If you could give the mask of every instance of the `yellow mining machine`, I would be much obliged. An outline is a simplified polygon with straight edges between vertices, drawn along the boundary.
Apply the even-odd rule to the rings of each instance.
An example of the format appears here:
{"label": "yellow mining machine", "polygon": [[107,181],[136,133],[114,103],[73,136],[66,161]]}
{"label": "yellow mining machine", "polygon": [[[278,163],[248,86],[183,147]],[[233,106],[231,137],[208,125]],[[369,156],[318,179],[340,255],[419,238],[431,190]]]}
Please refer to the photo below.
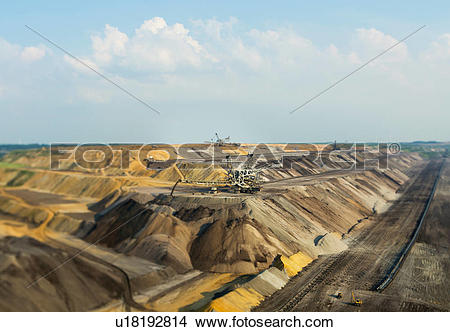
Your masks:
{"label": "yellow mining machine", "polygon": [[361,306],[363,302],[362,301],[361,299],[355,297],[353,290],[352,293],[352,304],[355,306]]}

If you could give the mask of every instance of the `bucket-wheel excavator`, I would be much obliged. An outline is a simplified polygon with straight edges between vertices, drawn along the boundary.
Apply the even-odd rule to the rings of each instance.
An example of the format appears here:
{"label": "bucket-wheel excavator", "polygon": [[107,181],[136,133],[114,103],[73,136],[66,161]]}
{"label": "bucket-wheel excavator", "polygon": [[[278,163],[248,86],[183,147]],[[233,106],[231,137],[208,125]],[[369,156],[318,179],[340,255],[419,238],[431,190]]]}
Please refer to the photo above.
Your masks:
{"label": "bucket-wheel excavator", "polygon": [[181,178],[176,182],[172,188],[170,195],[173,196],[173,193],[178,183],[185,183],[206,186],[213,188],[209,191],[212,193],[216,193],[220,187],[231,187],[235,193],[248,193],[252,194],[260,191],[261,187],[261,183],[259,177],[259,171],[254,169],[233,169],[230,163],[227,163],[227,174],[225,179],[220,181],[202,181],[191,179],[186,178],[179,169],[176,164],[174,165],[175,169],[178,173]]}

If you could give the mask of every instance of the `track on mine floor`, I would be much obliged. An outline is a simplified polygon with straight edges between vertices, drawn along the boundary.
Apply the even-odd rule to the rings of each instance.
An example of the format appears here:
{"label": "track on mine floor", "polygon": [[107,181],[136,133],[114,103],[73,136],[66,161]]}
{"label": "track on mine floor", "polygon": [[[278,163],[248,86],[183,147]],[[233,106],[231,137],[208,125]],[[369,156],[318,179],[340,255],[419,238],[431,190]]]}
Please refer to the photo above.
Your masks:
{"label": "track on mine floor", "polygon": [[[405,246],[409,242],[432,191],[433,185],[441,167],[442,160],[432,160],[405,186],[403,195],[394,203],[388,211],[368,221],[366,226],[360,233],[349,239],[349,249],[337,254],[320,257],[317,261],[290,280],[286,286],[261,303],[254,311],[392,311],[401,310],[403,303],[399,303],[398,299],[373,291],[384,279],[395,263]],[[359,307],[352,306],[351,295],[352,290],[363,300],[363,306]],[[428,303],[413,303],[412,306],[421,306],[429,310],[443,310]],[[338,291],[344,294],[343,299],[337,299],[336,295]],[[402,273],[401,268],[398,273]]]}

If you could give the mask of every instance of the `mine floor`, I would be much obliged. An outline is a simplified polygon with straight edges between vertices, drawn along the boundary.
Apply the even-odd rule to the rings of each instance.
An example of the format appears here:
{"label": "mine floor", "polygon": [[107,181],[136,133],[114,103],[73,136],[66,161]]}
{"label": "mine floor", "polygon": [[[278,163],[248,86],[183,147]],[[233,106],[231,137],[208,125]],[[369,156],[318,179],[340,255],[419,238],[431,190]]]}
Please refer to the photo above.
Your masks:
{"label": "mine floor", "polygon": [[[384,279],[401,251],[408,242],[417,224],[440,168],[441,160],[433,160],[407,185],[401,198],[393,204],[389,210],[375,218],[364,221],[368,224],[359,232],[350,233],[348,238],[349,248],[341,253],[321,257],[289,281],[287,285],[260,304],[254,311],[450,311],[450,303],[448,298],[449,286],[445,276],[449,274],[448,253],[449,206],[450,165],[446,159],[436,192],[419,237],[412,250],[391,285],[381,293],[373,289]],[[362,306],[352,306],[352,290],[363,302]],[[338,292],[342,292],[342,299],[336,296]]]}

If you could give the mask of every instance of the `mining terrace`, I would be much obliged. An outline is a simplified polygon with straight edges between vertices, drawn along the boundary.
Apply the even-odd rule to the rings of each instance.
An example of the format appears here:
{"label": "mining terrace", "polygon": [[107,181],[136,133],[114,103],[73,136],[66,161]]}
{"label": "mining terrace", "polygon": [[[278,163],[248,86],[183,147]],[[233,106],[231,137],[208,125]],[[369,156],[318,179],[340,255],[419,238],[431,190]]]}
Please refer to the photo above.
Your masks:
{"label": "mining terrace", "polygon": [[[127,169],[120,168],[120,158],[116,156],[108,168],[84,169],[72,159],[63,160],[60,169],[49,169],[49,153],[45,148],[5,154],[0,163],[0,310],[7,311],[333,311],[448,311],[450,307],[448,296],[449,278],[448,235],[450,210],[450,165],[445,155],[430,160],[414,152],[400,153],[391,157],[387,168],[352,169],[341,166],[352,161],[350,153],[336,151],[336,158],[324,167],[308,157],[299,158],[289,167],[261,167],[261,189],[254,193],[240,193],[220,186],[215,190],[195,182],[221,182],[227,172],[225,165],[192,167],[193,160],[186,159],[165,169],[147,169],[137,155],[131,154],[131,163]],[[252,145],[243,145],[232,152],[246,156]],[[156,150],[151,158],[164,158]],[[181,177],[192,179],[183,183]]]}

